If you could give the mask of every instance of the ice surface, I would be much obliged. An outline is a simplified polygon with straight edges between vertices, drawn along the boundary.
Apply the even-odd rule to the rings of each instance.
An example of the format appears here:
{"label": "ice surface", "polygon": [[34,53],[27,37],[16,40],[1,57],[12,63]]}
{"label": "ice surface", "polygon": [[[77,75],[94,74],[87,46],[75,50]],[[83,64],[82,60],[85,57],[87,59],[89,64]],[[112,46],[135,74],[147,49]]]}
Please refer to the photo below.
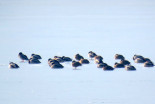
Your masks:
{"label": "ice surface", "polygon": [[[154,29],[155,25],[155,1],[151,0],[93,0],[37,0],[39,1],[31,0],[0,0],[0,64],[0,104],[77,104],[107,104],[111,103],[118,104],[116,103],[127,104],[155,104],[155,73],[154,68],[144,68],[142,64],[135,64],[132,59],[134,54],[139,54],[149,58],[155,63],[154,46],[155,42],[155,33]],[[48,58],[51,58],[56,55],[73,57],[75,54],[79,53],[88,59],[87,53],[91,50],[104,57],[105,62],[113,66],[117,60],[113,60],[116,53],[123,54],[137,69],[137,71],[127,71],[123,69],[116,69],[113,71],[103,71],[102,69],[98,69],[96,64],[92,60],[89,65],[85,65],[78,68],[80,70],[73,70],[70,63],[62,63],[66,68],[59,70],[54,70],[49,67],[47,63]],[[18,52],[22,52],[30,57],[32,53],[40,54],[42,57],[41,64],[37,65],[30,65],[27,63],[21,63],[18,57]],[[12,70],[7,67],[10,61],[19,64],[20,68],[16,70]]]}

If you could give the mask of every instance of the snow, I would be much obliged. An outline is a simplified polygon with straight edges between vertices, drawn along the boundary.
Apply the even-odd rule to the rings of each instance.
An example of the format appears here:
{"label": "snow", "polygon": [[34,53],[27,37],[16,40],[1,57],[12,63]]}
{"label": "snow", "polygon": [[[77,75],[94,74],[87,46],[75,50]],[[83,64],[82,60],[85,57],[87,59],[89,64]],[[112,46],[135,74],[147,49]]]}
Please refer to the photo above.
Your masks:
{"label": "snow", "polygon": [[[44,104],[63,104],[107,104],[111,103],[132,104],[155,104],[155,96],[155,73],[154,68],[144,68],[142,64],[137,64],[133,62],[132,58],[134,54],[139,54],[149,58],[155,63],[154,47],[155,31],[154,32],[155,22],[155,2],[152,0],[108,0],[64,0],[37,0],[39,1],[31,0],[0,0],[0,46],[1,50],[0,59],[0,103],[3,104]],[[137,70],[135,71],[127,71],[124,69],[116,69],[113,71],[103,71],[102,69],[98,69],[93,60],[89,65],[84,65],[78,68],[78,70],[73,70],[71,63],[63,63],[65,69],[54,70],[49,67],[47,62],[48,58],[51,58],[56,55],[74,58],[74,55],[78,53],[88,59],[88,51],[94,51],[99,55],[103,56],[105,62],[112,66],[119,60],[114,60],[114,55],[117,53],[121,54],[135,66]],[[33,53],[40,54],[42,57],[41,64],[37,65],[29,65],[27,62],[21,63],[18,57],[18,52],[22,52],[29,57]],[[21,67],[18,69],[9,69],[8,65],[10,61],[17,63]]]}

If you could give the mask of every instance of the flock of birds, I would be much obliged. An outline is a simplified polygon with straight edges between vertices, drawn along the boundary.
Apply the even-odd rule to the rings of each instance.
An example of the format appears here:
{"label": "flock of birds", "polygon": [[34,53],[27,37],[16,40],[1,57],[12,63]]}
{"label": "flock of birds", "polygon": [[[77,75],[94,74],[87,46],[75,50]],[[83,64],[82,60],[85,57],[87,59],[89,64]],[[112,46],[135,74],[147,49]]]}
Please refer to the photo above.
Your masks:
{"label": "flock of birds", "polygon": [[[120,60],[120,63],[116,62],[113,67],[104,62],[103,61],[103,57],[99,55],[98,55],[94,52],[90,51],[89,53],[88,51],[88,55],[91,60],[95,60],[94,61],[97,65],[98,68],[102,68],[104,70],[114,70],[116,68],[125,68],[127,70],[136,70],[136,68],[132,65],[131,64],[128,60],[126,60],[124,56],[120,54],[116,54],[114,58],[117,60]],[[70,57],[62,56],[63,57],[58,56],[54,56],[54,58],[49,58],[48,61],[48,65],[52,68],[57,69],[64,68],[64,66],[60,63],[67,62],[72,62],[72,67],[76,68],[75,69],[80,66],[82,66],[82,64],[89,64],[90,62],[89,60],[84,58],[82,55],[78,54],[77,54],[74,56],[75,60],[71,59]],[[30,58],[29,58],[24,54],[21,52],[19,52],[18,57],[23,61],[21,62],[28,61],[29,64],[41,64],[40,59],[42,59],[42,57],[40,55],[36,54],[32,54]],[[148,58],[146,58],[140,55],[134,55],[133,58],[134,62],[137,63],[143,63],[144,67],[154,67],[154,63]],[[9,64],[9,68],[19,68],[19,65],[15,64],[17,63],[11,62]]]}

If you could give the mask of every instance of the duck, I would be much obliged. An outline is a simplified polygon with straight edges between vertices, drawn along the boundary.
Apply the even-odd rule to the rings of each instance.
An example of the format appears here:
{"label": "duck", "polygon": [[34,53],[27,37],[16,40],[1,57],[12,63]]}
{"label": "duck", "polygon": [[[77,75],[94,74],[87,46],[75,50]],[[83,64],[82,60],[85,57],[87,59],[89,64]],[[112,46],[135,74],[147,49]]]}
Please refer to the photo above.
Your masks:
{"label": "duck", "polygon": [[144,63],[144,67],[154,67],[155,66],[153,62],[151,61],[147,61]]}
{"label": "duck", "polygon": [[90,63],[89,60],[85,59],[81,59],[79,62],[79,63],[84,64],[89,64]]}
{"label": "duck", "polygon": [[11,68],[16,69],[20,67],[15,63],[14,62],[10,62],[9,64],[9,68]]}
{"label": "duck", "polygon": [[130,65],[126,65],[125,68],[127,71],[135,71],[136,69],[134,66]]}
{"label": "duck", "polygon": [[119,54],[115,54],[115,59],[119,59],[124,60],[125,59],[123,55]]}
{"label": "duck", "polygon": [[80,60],[85,58],[79,54],[76,54],[74,57],[75,59],[79,61]]}
{"label": "duck", "polygon": [[108,66],[108,64],[104,63],[99,63],[97,66],[97,68],[102,68],[106,66]]}
{"label": "duck", "polygon": [[72,60],[70,57],[62,56],[62,59],[66,62],[71,62]]}
{"label": "duck", "polygon": [[150,62],[152,61],[148,58],[144,58],[145,62],[147,61],[151,61]]}
{"label": "duck", "polygon": [[134,54],[136,55],[133,56],[133,60],[136,60],[138,58],[145,60],[143,56],[139,55]]}
{"label": "duck", "polygon": [[108,66],[104,66],[103,69],[105,71],[113,71],[115,69],[111,66],[107,65]]}
{"label": "duck", "polygon": [[121,59],[120,64],[129,65],[130,65],[130,62],[127,60],[122,60]]}
{"label": "duck", "polygon": [[59,63],[60,64],[56,63],[53,63],[49,66],[54,69],[60,69],[65,67],[63,65]]}
{"label": "duck", "polygon": [[99,55],[98,55],[93,58],[96,60],[103,60],[103,57]]}
{"label": "duck", "polygon": [[92,59],[96,56],[98,55],[92,51],[90,51],[88,52],[88,56],[91,60]]}
{"label": "duck", "polygon": [[38,59],[32,58],[31,57],[28,61],[29,64],[40,64],[41,63]]}
{"label": "duck", "polygon": [[145,59],[143,58],[137,58],[133,61],[136,63],[144,63],[145,61]]}
{"label": "duck", "polygon": [[59,61],[55,60],[50,58],[49,60],[48,58],[48,62],[49,66],[53,65],[54,64],[60,64]]}
{"label": "duck", "polygon": [[123,64],[115,62],[117,63],[114,64],[114,68],[124,68],[126,66]]}
{"label": "duck", "polygon": [[33,55],[32,53],[30,58],[42,59],[42,57],[40,55],[36,54],[33,53]]}
{"label": "duck", "polygon": [[21,52],[19,52],[18,56],[22,61],[23,63],[25,59],[27,62],[29,60],[27,56]]}
{"label": "duck", "polygon": [[72,62],[72,67],[75,67],[75,69],[80,66],[82,66],[82,64],[81,63],[74,60]]}
{"label": "duck", "polygon": [[103,63],[103,60],[99,59],[96,59],[95,62],[97,64]]}
{"label": "duck", "polygon": [[54,60],[56,60],[60,62],[64,62],[65,61],[61,58],[63,57],[58,56],[54,56]]}

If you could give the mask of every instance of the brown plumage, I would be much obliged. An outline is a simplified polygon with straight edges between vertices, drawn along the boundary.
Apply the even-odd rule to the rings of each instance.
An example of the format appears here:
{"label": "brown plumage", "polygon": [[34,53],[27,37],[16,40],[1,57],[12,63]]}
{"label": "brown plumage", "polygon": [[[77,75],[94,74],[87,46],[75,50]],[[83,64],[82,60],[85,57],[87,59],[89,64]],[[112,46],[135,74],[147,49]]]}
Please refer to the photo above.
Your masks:
{"label": "brown plumage", "polygon": [[80,66],[82,66],[82,64],[81,63],[76,61],[72,61],[72,67],[75,67],[75,69]]}
{"label": "brown plumage", "polygon": [[89,64],[90,62],[86,59],[81,59],[79,62],[82,64]]}

